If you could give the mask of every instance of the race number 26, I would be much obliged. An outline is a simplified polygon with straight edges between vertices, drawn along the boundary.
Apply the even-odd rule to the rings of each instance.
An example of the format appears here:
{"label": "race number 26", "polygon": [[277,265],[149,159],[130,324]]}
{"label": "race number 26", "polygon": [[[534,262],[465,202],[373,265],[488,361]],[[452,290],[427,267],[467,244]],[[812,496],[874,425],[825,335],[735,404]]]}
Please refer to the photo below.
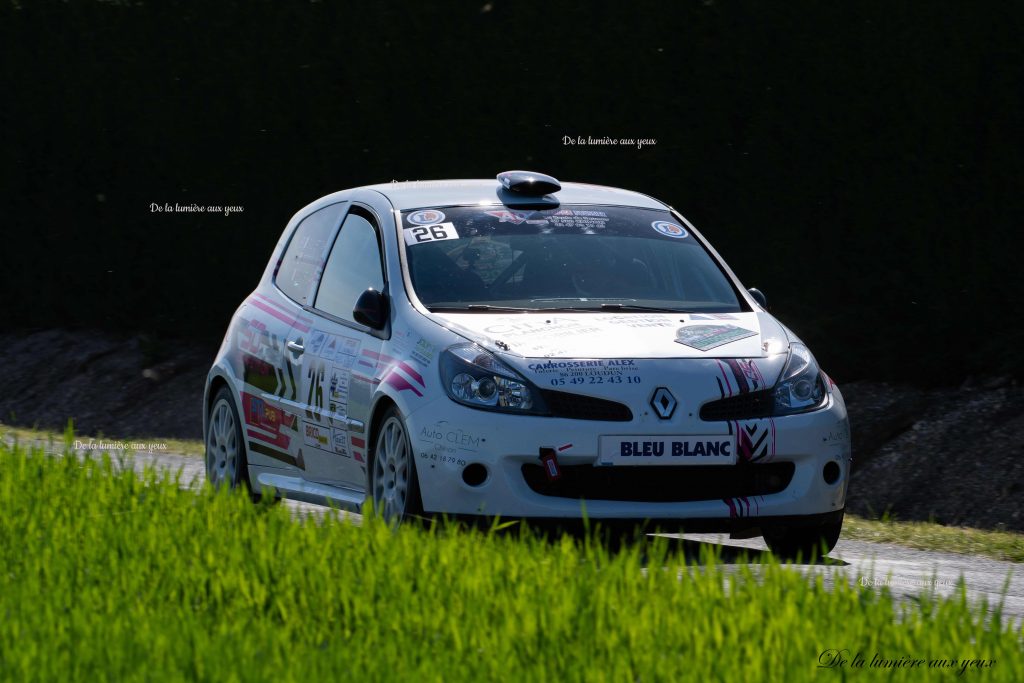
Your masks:
{"label": "race number 26", "polygon": [[412,245],[435,241],[458,239],[459,236],[453,223],[449,222],[432,225],[417,226],[404,229],[405,239],[407,245]]}

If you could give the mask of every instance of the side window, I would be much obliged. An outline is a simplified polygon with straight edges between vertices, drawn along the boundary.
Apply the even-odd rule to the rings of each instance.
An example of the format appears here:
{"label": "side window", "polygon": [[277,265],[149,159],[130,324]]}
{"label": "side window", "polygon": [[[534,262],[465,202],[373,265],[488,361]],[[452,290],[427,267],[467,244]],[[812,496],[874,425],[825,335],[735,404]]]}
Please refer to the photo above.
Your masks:
{"label": "side window", "polygon": [[323,276],[316,298],[315,307],[325,312],[345,320],[353,320],[353,310],[357,299],[368,287],[381,291],[384,285],[381,256],[377,233],[372,223],[365,216],[352,212],[346,219],[336,240],[325,267]]}
{"label": "side window", "polygon": [[303,305],[310,303],[315,290],[317,279],[322,270],[333,228],[337,225],[346,203],[342,202],[321,209],[307,216],[297,227],[284,254],[275,279],[277,286],[290,298]]}

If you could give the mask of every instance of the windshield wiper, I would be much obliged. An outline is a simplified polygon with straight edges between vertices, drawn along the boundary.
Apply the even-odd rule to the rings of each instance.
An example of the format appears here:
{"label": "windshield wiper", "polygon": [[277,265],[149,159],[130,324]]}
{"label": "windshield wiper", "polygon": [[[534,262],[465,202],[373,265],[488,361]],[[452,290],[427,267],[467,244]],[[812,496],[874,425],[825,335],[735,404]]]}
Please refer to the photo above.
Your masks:
{"label": "windshield wiper", "polygon": [[432,312],[535,312],[549,309],[532,308],[528,307],[516,307],[498,306],[487,304],[468,304],[464,306],[431,306],[427,308]]}
{"label": "windshield wiper", "polygon": [[429,306],[428,310],[432,312],[582,312],[605,311],[642,311],[672,313],[687,313],[684,309],[617,303],[603,303],[598,306],[568,306],[546,307],[514,307],[485,304],[469,304],[462,306]]}
{"label": "windshield wiper", "polygon": [[684,313],[689,312],[684,309],[673,308],[653,306],[648,306],[632,304],[612,303],[604,303],[600,305],[600,310],[617,311],[649,311],[671,313]]}

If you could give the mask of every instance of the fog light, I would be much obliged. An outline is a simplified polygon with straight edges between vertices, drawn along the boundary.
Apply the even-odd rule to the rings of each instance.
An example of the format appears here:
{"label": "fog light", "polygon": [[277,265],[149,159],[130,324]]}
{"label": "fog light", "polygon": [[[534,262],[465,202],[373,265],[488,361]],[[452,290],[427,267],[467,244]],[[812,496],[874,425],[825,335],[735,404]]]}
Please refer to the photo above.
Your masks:
{"label": "fog light", "polygon": [[841,473],[841,469],[838,463],[834,461],[830,461],[823,467],[823,477],[825,482],[830,485],[835,483],[839,478]]}
{"label": "fog light", "polygon": [[487,468],[483,465],[479,463],[472,463],[464,468],[462,474],[463,481],[468,485],[472,487],[476,487],[481,485],[487,480],[488,474]]}

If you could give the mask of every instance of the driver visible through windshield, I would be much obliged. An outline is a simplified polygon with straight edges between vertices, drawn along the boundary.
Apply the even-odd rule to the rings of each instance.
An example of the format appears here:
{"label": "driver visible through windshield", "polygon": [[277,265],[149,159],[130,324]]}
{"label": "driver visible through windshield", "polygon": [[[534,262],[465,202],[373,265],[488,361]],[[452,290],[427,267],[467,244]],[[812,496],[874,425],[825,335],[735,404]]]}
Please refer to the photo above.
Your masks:
{"label": "driver visible through windshield", "polygon": [[538,210],[514,210],[499,206],[447,207],[403,212],[402,229],[411,282],[418,298],[428,309],[439,311],[534,310],[639,310],[737,312],[743,309],[732,285],[702,245],[668,211],[627,207],[570,205]]}

